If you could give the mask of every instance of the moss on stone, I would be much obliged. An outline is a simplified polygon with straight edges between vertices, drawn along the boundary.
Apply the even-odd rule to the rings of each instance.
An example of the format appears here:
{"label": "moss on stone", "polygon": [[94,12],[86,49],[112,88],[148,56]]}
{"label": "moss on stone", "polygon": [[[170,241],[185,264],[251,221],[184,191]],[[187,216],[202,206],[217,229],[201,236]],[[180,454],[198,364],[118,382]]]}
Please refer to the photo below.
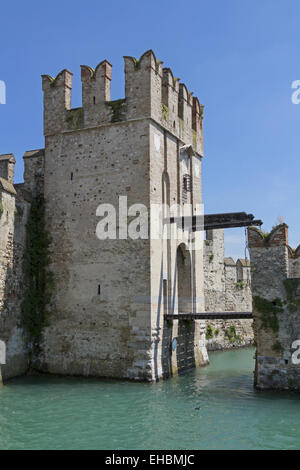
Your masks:
{"label": "moss on stone", "polygon": [[264,239],[264,242],[267,246],[273,234],[279,227],[286,226],[285,222],[276,226],[274,226],[270,232],[265,232],[257,227],[251,226],[251,230],[254,230],[260,234]]}
{"label": "moss on stone", "polygon": [[195,130],[192,130],[192,134],[193,146],[195,150],[197,147],[197,134]]}
{"label": "moss on stone", "polygon": [[52,274],[48,269],[50,262],[50,251],[49,253],[50,238],[48,233],[45,228],[45,206],[43,198],[40,197],[32,202],[28,220],[26,227],[26,246],[23,266],[25,285],[25,294],[21,309],[21,317],[20,326],[26,334],[28,339],[28,344],[31,360],[36,353],[38,353],[44,327],[49,326],[49,317],[50,313],[47,306],[50,301],[54,284]]}
{"label": "moss on stone", "polygon": [[263,329],[271,329],[276,333],[279,329],[279,324],[277,314],[281,313],[284,311],[283,307],[283,303],[281,299],[277,298],[272,301],[262,298],[258,296],[254,296],[253,300],[254,306],[260,314],[261,325]]}
{"label": "moss on stone", "polygon": [[277,353],[283,352],[283,348],[280,342],[277,340],[272,346],[272,350],[275,352],[279,352]]}
{"label": "moss on stone", "polygon": [[75,109],[67,110],[66,113],[66,121],[69,125],[69,127],[76,130],[77,129],[83,126],[83,109],[81,108],[73,108]]}
{"label": "moss on stone", "polygon": [[286,292],[287,298],[287,300],[291,302],[296,300],[297,297],[296,296],[297,290],[300,284],[300,279],[287,279],[283,281],[283,284]]}
{"label": "moss on stone", "polygon": [[164,120],[168,120],[169,118],[169,110],[167,106],[163,104],[161,106],[162,115],[162,119]]}
{"label": "moss on stone", "polygon": [[290,313],[295,313],[298,309],[300,306],[300,298],[299,294],[297,297],[297,291],[299,287],[300,283],[300,279],[287,279],[283,281],[283,284],[286,292],[287,302],[286,300],[287,307]]}
{"label": "moss on stone", "polygon": [[107,101],[106,104],[108,106],[112,109],[112,115],[111,122],[117,122],[122,121],[124,117],[123,114],[124,110],[124,106],[126,101],[125,99],[120,99],[112,101]]}

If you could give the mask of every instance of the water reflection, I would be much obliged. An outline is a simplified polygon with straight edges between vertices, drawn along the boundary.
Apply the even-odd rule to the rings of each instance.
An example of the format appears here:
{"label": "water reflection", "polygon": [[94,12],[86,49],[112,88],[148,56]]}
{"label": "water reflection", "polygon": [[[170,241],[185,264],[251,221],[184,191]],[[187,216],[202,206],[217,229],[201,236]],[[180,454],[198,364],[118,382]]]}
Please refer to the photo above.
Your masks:
{"label": "water reflection", "polygon": [[300,396],[293,394],[258,392],[253,389],[253,349],[211,353],[211,365],[155,385],[91,379],[38,377],[21,378],[9,383],[0,390],[0,449],[216,449],[245,449],[298,448],[300,439]]}

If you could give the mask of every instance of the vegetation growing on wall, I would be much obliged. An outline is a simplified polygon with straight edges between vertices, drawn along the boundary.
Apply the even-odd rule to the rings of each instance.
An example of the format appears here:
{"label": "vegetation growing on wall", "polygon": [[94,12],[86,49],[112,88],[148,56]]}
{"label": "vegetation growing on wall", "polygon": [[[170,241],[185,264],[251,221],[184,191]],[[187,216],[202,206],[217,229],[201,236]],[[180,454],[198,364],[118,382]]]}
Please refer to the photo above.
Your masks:
{"label": "vegetation growing on wall", "polygon": [[77,129],[83,126],[83,109],[81,108],[75,108],[66,111],[66,122],[68,123],[69,127],[73,129]]}
{"label": "vegetation growing on wall", "polygon": [[107,106],[111,107],[112,111],[111,123],[112,122],[118,122],[122,120],[123,118],[123,114],[125,102],[125,99],[119,99],[117,100],[111,101],[107,101],[106,104]]}
{"label": "vegetation growing on wall", "polygon": [[236,287],[237,288],[242,289],[246,287],[247,285],[247,283],[242,281],[238,281],[238,283],[237,281],[235,285]]}
{"label": "vegetation growing on wall", "polygon": [[279,329],[279,324],[277,314],[283,312],[283,304],[281,299],[277,298],[272,301],[262,298],[258,296],[254,296],[253,300],[254,306],[260,314],[261,326],[264,329],[271,329],[276,333]]}
{"label": "vegetation growing on wall", "polygon": [[287,279],[283,281],[283,282],[286,293],[287,299],[287,306],[288,310],[292,313],[295,313],[300,306],[300,298],[299,294],[297,297],[297,290],[300,284],[300,279]]}
{"label": "vegetation growing on wall", "polygon": [[280,353],[283,352],[283,348],[280,342],[278,340],[273,344],[272,349],[275,353],[276,352]]}
{"label": "vegetation growing on wall", "polygon": [[277,229],[282,226],[286,226],[285,222],[276,226],[274,226],[270,232],[265,232],[257,227],[251,226],[251,230],[253,230],[259,233],[264,239],[265,246],[266,244],[267,246],[270,241],[272,236]]}
{"label": "vegetation growing on wall", "polygon": [[1,199],[0,201],[0,217],[1,217],[4,211],[3,205]]}
{"label": "vegetation growing on wall", "polygon": [[49,311],[46,306],[50,301],[53,288],[53,276],[48,267],[50,263],[50,256],[49,252],[50,238],[45,228],[45,206],[43,198],[40,197],[32,202],[26,229],[26,246],[24,260],[25,293],[21,313],[21,326],[24,330],[27,336],[30,355],[30,365],[35,354],[39,351],[43,330],[49,323]]}
{"label": "vegetation growing on wall", "polygon": [[235,325],[232,325],[227,328],[226,328],[224,336],[228,339],[230,343],[239,342],[241,341],[241,338],[238,334],[237,336]]}
{"label": "vegetation growing on wall", "polygon": [[206,339],[208,340],[213,338],[214,336],[214,334],[212,326],[209,324],[208,323],[206,330]]}
{"label": "vegetation growing on wall", "polygon": [[197,132],[194,130],[192,130],[192,134],[193,148],[196,149],[197,147]]}
{"label": "vegetation growing on wall", "polygon": [[168,120],[169,118],[169,111],[168,107],[164,104],[161,105],[162,116],[163,120]]}

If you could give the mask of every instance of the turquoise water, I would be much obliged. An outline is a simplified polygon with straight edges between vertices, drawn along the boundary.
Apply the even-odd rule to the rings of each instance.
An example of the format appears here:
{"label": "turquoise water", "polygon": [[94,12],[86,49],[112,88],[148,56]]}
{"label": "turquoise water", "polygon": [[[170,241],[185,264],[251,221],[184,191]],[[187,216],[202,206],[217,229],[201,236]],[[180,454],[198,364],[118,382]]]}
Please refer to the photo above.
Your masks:
{"label": "turquoise water", "polygon": [[0,391],[0,449],[200,449],[300,449],[300,395],[255,391],[252,386],[254,349],[244,349],[235,351],[210,353],[211,365],[182,376],[155,385],[90,379],[39,377],[26,377],[9,382]]}

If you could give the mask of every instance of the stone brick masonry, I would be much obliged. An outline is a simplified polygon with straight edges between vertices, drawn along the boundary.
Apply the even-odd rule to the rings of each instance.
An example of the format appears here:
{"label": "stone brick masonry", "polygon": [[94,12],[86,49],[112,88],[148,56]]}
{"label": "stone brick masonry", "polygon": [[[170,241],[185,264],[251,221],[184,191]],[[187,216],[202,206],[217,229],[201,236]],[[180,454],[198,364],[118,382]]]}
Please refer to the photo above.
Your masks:
{"label": "stone brick masonry", "polygon": [[[255,386],[259,389],[294,390],[300,390],[300,368],[297,351],[300,344],[300,288],[299,265],[299,247],[294,251],[288,245],[288,227],[284,223],[273,229],[270,234],[265,234],[253,228],[248,228],[248,233],[251,262],[253,298],[254,333],[257,349],[256,353]],[[295,342],[299,341],[299,345]]]}
{"label": "stone brick masonry", "polygon": [[[250,264],[249,260],[240,259],[236,262],[231,258],[225,258],[224,249],[224,230],[210,230],[206,232],[206,240],[204,240],[204,282],[205,310],[209,312],[225,312],[229,311],[236,312],[252,312],[252,307],[251,278],[250,271]],[[208,350],[228,349],[253,345],[254,337],[251,318],[241,320],[210,320],[206,322],[207,341],[206,345]]]}

